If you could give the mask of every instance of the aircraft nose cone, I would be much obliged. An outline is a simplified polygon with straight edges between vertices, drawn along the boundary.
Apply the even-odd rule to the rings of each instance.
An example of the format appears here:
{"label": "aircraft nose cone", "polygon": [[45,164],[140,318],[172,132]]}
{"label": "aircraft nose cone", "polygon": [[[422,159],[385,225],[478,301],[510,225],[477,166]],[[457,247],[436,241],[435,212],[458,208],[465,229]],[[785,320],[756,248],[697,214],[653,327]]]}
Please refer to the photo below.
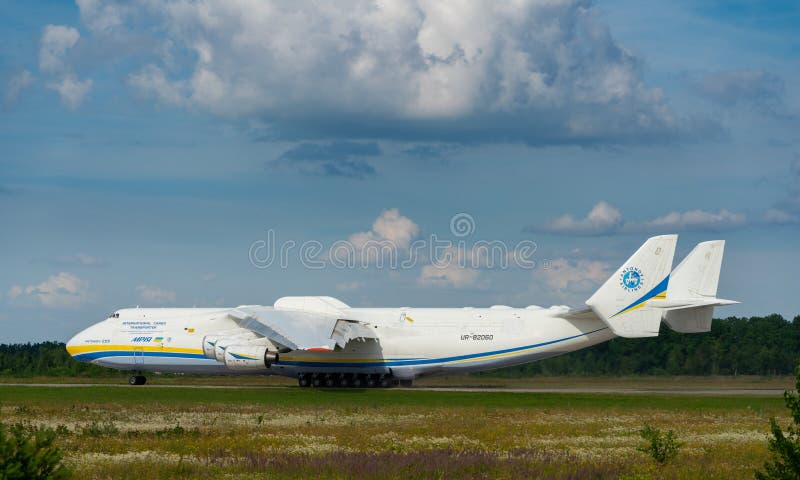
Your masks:
{"label": "aircraft nose cone", "polygon": [[80,348],[85,345],[85,341],[87,337],[87,333],[92,327],[85,329],[72,337],[66,344],[66,349],[69,354],[75,359],[81,361],[81,358],[78,356],[82,353]]}
{"label": "aircraft nose cone", "polygon": [[75,356],[77,352],[75,347],[77,347],[79,343],[79,337],[82,335],[79,333],[71,338],[66,344],[66,349],[69,354],[74,357]]}

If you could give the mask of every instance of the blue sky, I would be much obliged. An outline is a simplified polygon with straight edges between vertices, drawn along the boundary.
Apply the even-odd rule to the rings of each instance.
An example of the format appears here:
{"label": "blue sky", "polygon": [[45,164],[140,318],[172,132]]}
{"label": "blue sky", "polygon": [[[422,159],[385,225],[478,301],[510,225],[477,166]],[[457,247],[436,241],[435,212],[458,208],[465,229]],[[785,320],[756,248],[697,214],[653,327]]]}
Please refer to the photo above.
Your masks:
{"label": "blue sky", "polygon": [[[718,315],[759,315],[775,312],[791,317],[800,313],[796,278],[800,209],[800,9],[795,2],[709,2],[558,1],[542,3],[352,2],[346,7],[321,3],[176,2],[140,3],[81,0],[77,2],[6,2],[0,5],[0,321],[0,342],[64,339],[119,307],[270,304],[283,295],[333,295],[354,306],[428,306],[564,304],[578,306],[650,234],[680,233],[679,257],[700,241],[716,238],[728,240],[719,295],[743,301]],[[349,241],[360,253],[366,240],[394,242],[403,257],[415,241],[452,240],[455,258],[473,258],[475,241],[498,241],[512,250],[523,242],[536,242],[535,267],[500,268],[483,261],[437,269],[425,254],[410,268],[379,268],[372,258],[362,269],[306,268],[294,251],[286,267],[255,268],[250,250],[272,230],[278,242],[321,242],[323,256],[336,241]],[[470,234],[460,238],[451,229],[451,218],[468,213]]]}

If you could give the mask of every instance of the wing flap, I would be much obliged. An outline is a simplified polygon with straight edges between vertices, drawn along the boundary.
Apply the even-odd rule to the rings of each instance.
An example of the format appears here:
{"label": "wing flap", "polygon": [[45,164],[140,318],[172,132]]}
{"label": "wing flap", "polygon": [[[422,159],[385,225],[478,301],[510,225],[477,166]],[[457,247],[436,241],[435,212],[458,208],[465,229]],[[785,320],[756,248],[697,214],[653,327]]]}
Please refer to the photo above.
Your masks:
{"label": "wing flap", "polygon": [[326,310],[318,309],[287,309],[285,304],[280,308],[265,306],[240,306],[227,313],[238,325],[268,338],[274,343],[291,350],[332,350],[337,346],[344,347],[348,341],[361,338],[375,338],[374,329],[366,322],[341,318],[343,312],[333,309]]}
{"label": "wing flap", "polygon": [[316,312],[277,310],[272,307],[260,306],[248,306],[235,309],[228,313],[241,327],[249,329],[265,336],[291,350],[299,350],[323,349],[332,350],[337,342],[329,337],[338,319],[334,316]]}

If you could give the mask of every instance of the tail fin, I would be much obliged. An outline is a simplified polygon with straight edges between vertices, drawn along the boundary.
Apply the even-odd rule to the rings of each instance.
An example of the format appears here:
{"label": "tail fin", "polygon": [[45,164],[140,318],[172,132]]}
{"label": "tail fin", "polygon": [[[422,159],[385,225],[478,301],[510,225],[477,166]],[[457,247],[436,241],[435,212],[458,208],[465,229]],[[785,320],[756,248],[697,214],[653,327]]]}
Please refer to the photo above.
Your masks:
{"label": "tail fin", "polygon": [[678,235],[665,235],[650,238],[586,301],[587,305],[607,324],[614,334],[624,337],[644,337],[657,336],[663,312],[661,308],[654,308],[647,304],[652,300],[666,298],[673,258]]}
{"label": "tail fin", "polygon": [[713,314],[714,306],[733,304],[738,302],[716,298],[717,290],[725,244],[724,239],[699,243],[672,272],[666,299],[663,306],[666,310],[663,315],[663,320],[675,331],[683,333],[696,333],[710,331]]}

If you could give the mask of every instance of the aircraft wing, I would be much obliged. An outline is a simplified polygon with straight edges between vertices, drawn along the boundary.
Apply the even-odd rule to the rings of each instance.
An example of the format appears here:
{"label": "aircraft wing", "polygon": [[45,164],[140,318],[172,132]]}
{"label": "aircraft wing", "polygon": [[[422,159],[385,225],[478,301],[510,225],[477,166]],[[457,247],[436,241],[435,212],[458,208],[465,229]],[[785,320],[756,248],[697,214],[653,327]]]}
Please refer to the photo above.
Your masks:
{"label": "aircraft wing", "polygon": [[236,321],[239,326],[269,338],[273,342],[291,350],[332,350],[338,345],[343,348],[349,340],[359,338],[375,338],[374,329],[363,322],[339,318],[338,312],[328,311],[296,310],[285,310],[267,306],[239,306],[227,314]]}

